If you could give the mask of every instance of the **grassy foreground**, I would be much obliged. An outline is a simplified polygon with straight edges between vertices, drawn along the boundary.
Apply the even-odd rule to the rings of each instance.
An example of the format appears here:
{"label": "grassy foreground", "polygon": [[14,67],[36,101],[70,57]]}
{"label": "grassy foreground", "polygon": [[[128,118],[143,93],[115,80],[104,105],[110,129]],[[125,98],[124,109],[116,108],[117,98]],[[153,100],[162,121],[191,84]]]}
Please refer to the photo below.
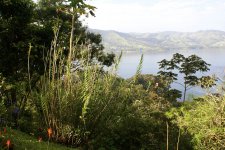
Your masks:
{"label": "grassy foreground", "polygon": [[[6,131],[0,131],[0,150],[6,149],[25,150],[77,150],[73,148],[68,148],[68,147],[53,143],[46,141],[39,141],[38,138],[31,136],[20,131],[15,130],[7,128]],[[7,140],[9,145],[8,147],[7,145]],[[10,144],[9,142],[10,139]]]}

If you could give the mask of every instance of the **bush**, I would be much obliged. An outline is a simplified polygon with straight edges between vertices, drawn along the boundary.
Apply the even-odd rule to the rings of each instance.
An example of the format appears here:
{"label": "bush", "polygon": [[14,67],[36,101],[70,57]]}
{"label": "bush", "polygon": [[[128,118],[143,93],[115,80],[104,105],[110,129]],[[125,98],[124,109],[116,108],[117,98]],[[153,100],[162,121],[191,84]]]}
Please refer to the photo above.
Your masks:
{"label": "bush", "polygon": [[205,97],[198,99],[196,99],[192,102],[187,102],[182,106],[179,108],[175,108],[171,109],[169,113],[167,113],[168,117],[172,119],[175,124],[184,132],[188,132],[192,137],[191,141],[194,146],[194,149],[199,150],[212,149],[216,149],[221,150],[225,148],[225,137],[224,133],[225,125],[225,119],[224,121],[225,112],[224,105],[225,101],[225,97],[223,96],[219,97],[213,96],[205,96]]}

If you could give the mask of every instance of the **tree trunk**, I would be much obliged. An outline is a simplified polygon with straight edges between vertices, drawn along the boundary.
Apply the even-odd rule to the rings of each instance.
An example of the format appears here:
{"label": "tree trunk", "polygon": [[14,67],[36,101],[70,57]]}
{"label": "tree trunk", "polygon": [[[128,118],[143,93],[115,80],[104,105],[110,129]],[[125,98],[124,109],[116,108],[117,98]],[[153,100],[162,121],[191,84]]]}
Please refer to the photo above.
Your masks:
{"label": "tree trunk", "polygon": [[184,94],[183,98],[183,102],[185,102],[186,97],[187,85],[185,84]]}

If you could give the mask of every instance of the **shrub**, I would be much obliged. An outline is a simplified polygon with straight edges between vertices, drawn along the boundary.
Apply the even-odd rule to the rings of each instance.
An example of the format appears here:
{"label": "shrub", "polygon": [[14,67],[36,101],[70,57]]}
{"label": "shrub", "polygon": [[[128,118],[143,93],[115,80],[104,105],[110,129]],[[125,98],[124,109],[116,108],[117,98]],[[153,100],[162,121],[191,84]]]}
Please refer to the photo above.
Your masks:
{"label": "shrub", "polygon": [[221,150],[225,148],[225,137],[224,133],[225,119],[224,121],[225,112],[224,105],[225,101],[225,97],[223,96],[219,97],[213,96],[205,96],[205,97],[198,99],[196,99],[192,102],[187,102],[182,106],[179,108],[175,108],[171,109],[169,113],[167,113],[168,117],[172,119],[175,124],[184,132],[188,132],[192,137],[191,143],[192,142],[194,146],[195,150],[216,149]]}

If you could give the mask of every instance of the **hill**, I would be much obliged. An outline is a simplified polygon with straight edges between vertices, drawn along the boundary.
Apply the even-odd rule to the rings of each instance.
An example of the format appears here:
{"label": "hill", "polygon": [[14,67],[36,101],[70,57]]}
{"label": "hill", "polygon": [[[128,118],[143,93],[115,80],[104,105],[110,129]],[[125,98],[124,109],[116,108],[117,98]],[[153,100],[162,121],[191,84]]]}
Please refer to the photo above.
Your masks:
{"label": "hill", "polygon": [[104,46],[106,51],[112,51],[114,52],[123,50],[124,51],[139,51],[141,48],[143,51],[154,52],[164,51],[171,50],[176,50],[199,49],[220,49],[225,48],[225,31],[210,30],[194,32],[175,32],[171,31],[155,33],[124,33],[111,30],[103,30],[89,29],[90,31],[101,34],[102,36]]}

